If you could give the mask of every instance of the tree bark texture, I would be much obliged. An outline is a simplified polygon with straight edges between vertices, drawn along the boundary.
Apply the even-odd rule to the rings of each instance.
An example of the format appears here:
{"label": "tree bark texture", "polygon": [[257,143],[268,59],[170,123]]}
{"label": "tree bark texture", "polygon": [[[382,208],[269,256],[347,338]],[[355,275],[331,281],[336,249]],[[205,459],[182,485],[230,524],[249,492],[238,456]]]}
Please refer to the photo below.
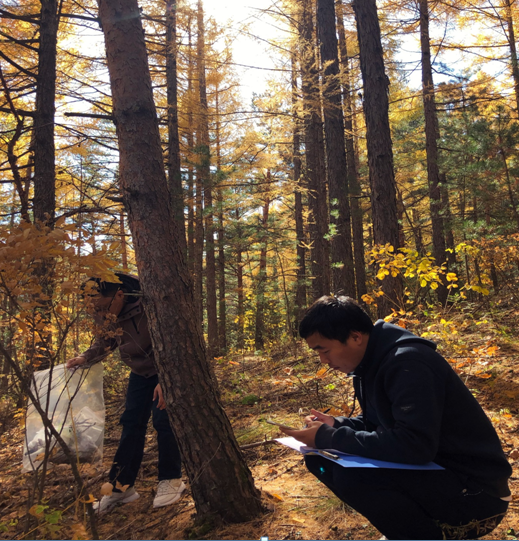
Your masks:
{"label": "tree bark texture", "polygon": [[34,131],[33,145],[34,151],[34,201],[33,205],[34,219],[43,222],[47,222],[52,228],[55,215],[55,148],[54,135],[55,113],[56,75],[56,59],[57,35],[59,23],[58,0],[41,0],[40,36],[39,41],[38,64],[38,74],[36,90],[34,121],[33,127]]}
{"label": "tree bark texture", "polygon": [[180,240],[184,239],[184,251],[187,252],[187,244],[185,238],[184,196],[182,183],[179,134],[178,113],[177,70],[177,26],[176,22],[177,0],[166,0],[166,71],[167,95],[168,141],[168,180],[172,203],[174,224],[184,233]]}
{"label": "tree bark texture", "polygon": [[199,119],[199,130],[200,138],[198,142],[199,162],[198,174],[202,177],[204,200],[205,232],[205,252],[206,256],[205,263],[205,294],[207,319],[208,355],[211,359],[218,354],[218,334],[216,280],[216,267],[214,233],[213,204],[213,186],[210,168],[211,157],[210,152],[207,95],[205,68],[205,36],[204,15],[202,0],[198,0],[197,11],[197,57],[200,104]]}
{"label": "tree bark texture", "polygon": [[312,295],[314,299],[330,293],[330,270],[327,241],[325,237],[328,231],[326,195],[326,185],[323,177],[324,165],[321,161],[319,146],[322,140],[322,127],[319,81],[315,55],[313,14],[310,0],[303,0],[300,27],[300,46],[304,119],[304,138],[308,192],[308,205],[310,210],[309,225],[311,247]]}
{"label": "tree bark texture", "polygon": [[331,241],[332,287],[335,292],[341,290],[347,295],[355,297],[355,279],[353,255],[347,166],[345,149],[344,124],[339,76],[338,44],[336,34],[336,25],[334,0],[317,0],[317,23],[320,46],[323,84],[322,88],[324,125],[329,193],[330,222],[336,229]]}
{"label": "tree bark texture", "polygon": [[[395,179],[393,165],[393,155],[388,113],[389,109],[388,96],[389,81],[385,72],[380,30],[377,12],[376,0],[353,0],[353,6],[356,18],[360,52],[360,62],[363,81],[364,105],[371,197],[374,242],[380,245],[391,244],[395,250],[399,247],[399,233],[398,228]],[[402,296],[403,290],[401,277],[393,278],[389,276],[382,281],[381,286],[385,295],[378,300],[378,316],[383,317],[393,309],[401,306],[403,301]]]}
{"label": "tree bark texture", "polygon": [[[435,99],[435,92],[432,74],[429,28],[429,13],[428,0],[419,0],[420,16],[420,30],[422,65],[422,94],[424,107],[425,123],[427,171],[428,181],[430,208],[432,227],[433,255],[439,267],[446,261],[444,223],[443,225],[442,206],[440,187],[440,176],[438,162],[438,149],[437,140],[439,136],[439,132]],[[438,299],[444,306],[447,300],[448,291],[445,283],[441,283],[437,290]]]}
{"label": "tree bark texture", "polygon": [[185,261],[178,229],[174,227],[155,108],[139,9],[136,0],[99,0],[99,15],[105,37],[106,52],[112,90],[113,110],[119,143],[120,161],[120,184],[134,242],[137,265],[143,289],[143,300],[150,327],[157,367],[172,425],[178,438],[198,513],[202,516],[216,515],[230,522],[249,520],[260,512],[260,500],[250,472],[241,455],[228,419],[219,401],[206,357],[203,339],[197,324],[191,281]]}
{"label": "tree bark texture", "polygon": [[358,176],[356,153],[354,138],[353,117],[354,113],[352,104],[348,48],[345,33],[343,15],[343,6],[342,2],[337,5],[337,22],[340,58],[343,75],[343,100],[346,155],[352,224],[356,286],[356,297],[360,302],[362,297],[367,293],[364,243],[363,214],[360,200],[362,192]]}

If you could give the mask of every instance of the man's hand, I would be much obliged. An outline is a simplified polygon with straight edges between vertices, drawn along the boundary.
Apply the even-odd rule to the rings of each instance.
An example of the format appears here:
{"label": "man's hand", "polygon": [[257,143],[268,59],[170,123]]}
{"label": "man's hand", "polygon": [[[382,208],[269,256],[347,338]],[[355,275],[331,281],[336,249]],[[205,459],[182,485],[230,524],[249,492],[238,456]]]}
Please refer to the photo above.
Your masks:
{"label": "man's hand", "polygon": [[311,415],[305,417],[305,423],[308,427],[311,422],[318,421],[322,423],[334,427],[335,417],[320,412],[314,409],[311,409]]}
{"label": "man's hand", "polygon": [[66,368],[70,369],[81,365],[86,363],[86,359],[84,356],[80,355],[79,356],[72,358],[68,359],[66,362]]}
{"label": "man's hand", "polygon": [[160,383],[158,383],[154,390],[153,399],[154,402],[158,397],[158,402],[157,407],[161,410],[165,409],[166,407],[166,403],[164,399]]}
{"label": "man's hand", "polygon": [[292,437],[310,447],[315,447],[315,440],[316,434],[320,426],[321,426],[325,423],[318,421],[307,421],[307,428],[300,430],[290,430],[280,427],[280,430],[287,435]]}

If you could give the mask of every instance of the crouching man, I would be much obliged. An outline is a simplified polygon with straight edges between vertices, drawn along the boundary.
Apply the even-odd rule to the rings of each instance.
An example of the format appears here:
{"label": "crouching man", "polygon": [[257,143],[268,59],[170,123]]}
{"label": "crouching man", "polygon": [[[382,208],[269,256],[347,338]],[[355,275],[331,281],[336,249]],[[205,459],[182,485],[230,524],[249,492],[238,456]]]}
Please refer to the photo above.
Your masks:
{"label": "crouching man", "polygon": [[353,376],[354,389],[362,411],[356,418],[334,417],[313,410],[304,430],[282,430],[307,445],[323,449],[333,449],[374,459],[417,465],[433,461],[445,469],[441,470],[420,470],[365,468],[345,468],[320,456],[306,456],[307,468],[343,501],[362,514],[389,539],[473,539],[488,534],[502,521],[512,497],[508,485],[511,469],[492,424],[474,397],[444,358],[435,351],[436,345],[399,327],[380,320],[374,324],[364,310],[349,297],[326,297],[319,299],[308,309],[298,329],[308,346],[319,354],[321,363]]}

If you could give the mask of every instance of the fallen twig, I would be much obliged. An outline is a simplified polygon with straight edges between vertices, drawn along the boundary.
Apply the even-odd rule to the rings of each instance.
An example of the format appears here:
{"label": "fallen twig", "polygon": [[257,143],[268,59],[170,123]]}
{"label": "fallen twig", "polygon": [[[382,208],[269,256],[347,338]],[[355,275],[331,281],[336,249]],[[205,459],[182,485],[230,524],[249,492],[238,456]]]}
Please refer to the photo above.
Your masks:
{"label": "fallen twig", "polygon": [[240,446],[240,449],[243,450],[258,447],[269,444],[274,444],[279,443],[275,440],[265,440],[263,441],[244,445]]}

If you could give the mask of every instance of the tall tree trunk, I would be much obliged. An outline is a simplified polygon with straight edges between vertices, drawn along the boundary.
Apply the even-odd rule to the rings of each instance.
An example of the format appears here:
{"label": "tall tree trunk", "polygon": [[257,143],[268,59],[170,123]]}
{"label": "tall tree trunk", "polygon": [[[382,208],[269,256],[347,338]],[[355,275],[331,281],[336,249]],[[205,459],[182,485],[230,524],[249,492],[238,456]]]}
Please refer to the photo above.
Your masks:
{"label": "tall tree trunk", "polygon": [[[393,165],[393,155],[388,113],[389,109],[388,96],[388,88],[389,82],[385,72],[379,22],[377,13],[376,0],[353,0],[353,6],[356,17],[364,95],[364,111],[366,122],[366,133],[371,196],[374,243],[381,245],[389,244],[398,249],[399,230],[397,216],[396,189]],[[387,276],[380,284],[385,295],[378,299],[378,316],[384,318],[392,309],[403,305],[403,289],[401,277]]]}
{"label": "tall tree trunk", "polygon": [[58,0],[41,0],[41,8],[40,31],[38,59],[38,76],[36,88],[36,107],[34,115],[34,137],[33,141],[34,157],[34,219],[44,222],[53,228],[55,213],[55,147],[54,136],[55,114],[57,36],[59,23]]}
{"label": "tall tree trunk", "polygon": [[330,223],[337,228],[331,242],[332,276],[332,286],[335,291],[341,290],[349,296],[355,297],[356,293],[351,230],[351,217],[344,133],[344,124],[339,77],[338,44],[337,44],[334,0],[317,0],[317,25],[320,44],[321,62],[323,73],[323,106],[330,208]]}
{"label": "tall tree trunk", "polygon": [[[435,92],[432,74],[429,29],[429,17],[428,0],[419,0],[420,16],[420,27],[422,70],[422,91],[425,119],[426,153],[430,209],[432,226],[433,256],[440,267],[446,260],[445,243],[445,237],[443,225],[442,207],[438,161],[438,150],[437,141],[439,133],[435,100]],[[446,304],[448,292],[445,281],[443,281],[437,289],[438,300],[444,305]]]}
{"label": "tall tree trunk", "polygon": [[309,219],[309,225],[311,246],[312,292],[314,299],[330,292],[329,264],[327,242],[325,237],[328,227],[325,215],[323,218],[323,207],[326,207],[326,186],[321,176],[322,171],[319,148],[322,137],[322,128],[320,114],[320,98],[318,74],[316,67],[314,42],[313,37],[313,19],[312,6],[310,0],[303,0],[300,27],[300,44],[304,122],[306,169],[306,174],[308,181],[308,202],[311,215]]}
{"label": "tall tree trunk", "polygon": [[[218,346],[220,355],[226,352],[227,348],[227,330],[226,297],[225,262],[225,232],[223,202],[223,188],[217,185],[218,227]],[[215,131],[216,153],[216,166],[217,168],[216,177],[219,183],[222,178],[221,161],[221,139],[219,109],[219,88],[216,84],[215,99]]]}
{"label": "tall tree trunk", "polygon": [[245,345],[245,320],[244,297],[243,270],[242,256],[243,252],[242,245],[243,241],[242,236],[242,232],[240,224],[240,216],[239,209],[235,209],[235,216],[237,223],[237,237],[236,262],[237,284],[238,308],[237,320],[238,318],[238,337],[237,344],[239,349],[243,349]]}
{"label": "tall tree trunk", "polygon": [[137,265],[143,289],[143,300],[149,323],[157,367],[170,419],[180,444],[197,510],[201,516],[214,515],[231,522],[250,520],[261,512],[260,499],[251,475],[241,455],[230,424],[219,402],[216,388],[211,376],[194,308],[192,285],[185,260],[178,229],[174,227],[162,153],[158,122],[153,97],[139,8],[136,0],[99,0],[99,15],[105,37],[107,60],[112,90],[113,110],[119,143],[121,189],[134,241]]}
{"label": "tall tree trunk", "polygon": [[[35,222],[43,223],[54,229],[56,200],[55,195],[55,145],[54,136],[55,114],[57,38],[59,23],[58,0],[41,0],[40,31],[38,55],[38,71],[33,129],[34,179],[33,213]],[[49,368],[53,357],[52,351],[51,310],[51,299],[54,287],[54,264],[51,258],[44,258],[37,266],[35,273],[41,286],[44,298],[35,298],[42,307],[38,309],[41,319],[40,329],[36,334],[36,347],[34,353],[35,366],[41,369]]]}
{"label": "tall tree trunk", "polygon": [[[194,284],[195,302],[201,329],[203,332],[204,324],[204,306],[203,283],[203,264],[204,242],[204,220],[203,184],[204,174],[202,149],[204,137],[201,131],[200,110],[195,111],[195,102],[197,108],[199,107],[200,95],[200,81],[197,81],[197,97],[193,94],[190,106],[191,119],[197,111],[196,131],[196,144],[192,156],[195,163],[196,176],[195,187],[195,200],[194,204],[195,208],[194,255],[194,275],[195,279]],[[188,83],[189,85],[195,76],[195,70],[191,58],[194,54],[190,54],[189,67],[191,70],[191,76]],[[191,28],[189,28],[190,48],[191,51]],[[198,48],[197,46],[196,62],[198,68]]]}
{"label": "tall tree trunk", "polygon": [[202,0],[198,0],[197,9],[197,26],[198,30],[197,41],[197,53],[198,75],[200,102],[199,121],[200,140],[198,146],[200,161],[200,166],[199,170],[202,176],[204,200],[205,230],[205,250],[206,258],[205,273],[206,283],[205,281],[208,345],[208,354],[211,359],[218,354],[218,334],[216,280],[216,268],[214,234],[212,179],[210,168],[210,156],[207,97],[205,70],[205,37],[204,16]]}
{"label": "tall tree trunk", "polygon": [[293,177],[294,187],[295,209],[296,241],[297,245],[296,250],[297,263],[296,278],[296,289],[295,318],[298,323],[306,306],[306,270],[305,259],[306,255],[303,213],[301,164],[300,137],[300,131],[301,127],[298,115],[298,106],[297,71],[295,53],[293,52],[291,56],[291,63],[292,71],[291,75],[292,91],[293,138]]}
{"label": "tall tree trunk", "polygon": [[344,28],[343,11],[344,6],[341,1],[337,6],[337,22],[340,58],[343,75],[343,103],[345,114],[345,143],[349,191],[351,195],[350,200],[353,236],[355,272],[357,297],[360,302],[363,295],[367,294],[363,223],[363,214],[360,200],[362,193],[358,175],[353,123],[354,112],[352,105],[349,60],[346,37]]}
{"label": "tall tree trunk", "polygon": [[262,231],[258,277],[256,288],[256,305],[255,328],[255,350],[264,350],[264,330],[265,294],[266,286],[268,234],[268,219],[269,215],[270,199],[268,191],[271,180],[271,171],[267,171],[265,200],[264,198],[262,219],[260,225]]}
{"label": "tall tree trunk", "polygon": [[199,162],[200,158],[198,151],[198,143],[200,136],[197,128],[197,148],[195,149],[196,157],[195,203],[194,262],[194,289],[195,303],[201,330],[203,329],[204,316],[203,275],[203,257],[204,243],[203,190],[202,186],[203,180]]}
{"label": "tall tree trunk", "polygon": [[[187,151],[188,207],[188,220],[187,243],[188,265],[190,273],[194,278],[195,300],[198,296],[197,287],[198,277],[195,271],[196,248],[195,247],[195,209],[194,172],[193,164],[194,150],[194,139],[193,135],[194,131],[193,110],[193,61],[192,38],[191,26],[192,20],[190,11],[187,22],[188,41],[187,94],[185,98],[187,105],[187,131],[186,135]],[[200,309],[199,316],[202,316]],[[200,319],[201,326],[203,319]]]}
{"label": "tall tree trunk", "polygon": [[183,232],[180,241],[184,238],[184,250],[187,254],[187,245],[185,237],[184,196],[182,183],[178,119],[177,76],[177,26],[176,22],[177,0],[166,0],[166,72],[167,94],[168,140],[168,181],[172,202],[174,224]]}

